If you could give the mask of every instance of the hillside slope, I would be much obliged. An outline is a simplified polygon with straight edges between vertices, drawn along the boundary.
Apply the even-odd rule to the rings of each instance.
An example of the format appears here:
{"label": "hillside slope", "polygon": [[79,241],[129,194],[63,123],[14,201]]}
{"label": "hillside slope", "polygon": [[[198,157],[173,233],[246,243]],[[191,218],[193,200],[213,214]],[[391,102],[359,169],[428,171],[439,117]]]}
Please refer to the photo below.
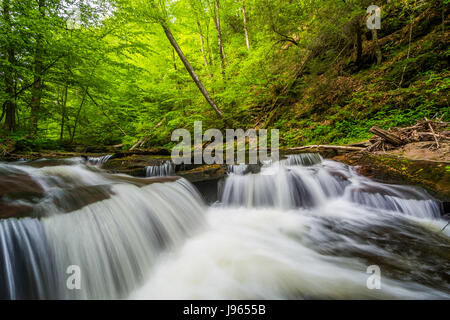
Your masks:
{"label": "hillside slope", "polygon": [[376,64],[374,42],[368,37],[363,41],[362,62],[359,66],[355,65],[354,50],[350,47],[341,52],[339,56],[330,56],[330,52],[335,52],[335,48],[322,48],[316,56],[308,61],[302,75],[297,78],[286,96],[267,116],[265,125],[281,129],[282,144],[289,146],[323,143],[342,144],[365,140],[370,137],[369,128],[376,125],[386,129],[392,126],[407,126],[424,117],[444,116],[444,122],[450,119],[448,98],[450,81],[449,62],[449,43],[450,35],[447,25],[449,15],[444,16],[445,8],[437,1],[425,8],[412,21],[402,25],[400,19],[396,14],[397,6],[387,4],[384,8],[385,12],[379,38],[383,59],[380,65]]}

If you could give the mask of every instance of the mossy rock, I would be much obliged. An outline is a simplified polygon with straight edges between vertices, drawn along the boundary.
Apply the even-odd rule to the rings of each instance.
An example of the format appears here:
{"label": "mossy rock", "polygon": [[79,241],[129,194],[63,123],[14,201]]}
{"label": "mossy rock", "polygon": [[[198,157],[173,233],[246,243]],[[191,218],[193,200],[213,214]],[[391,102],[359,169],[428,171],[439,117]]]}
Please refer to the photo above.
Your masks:
{"label": "mossy rock", "polygon": [[418,186],[424,188],[432,195],[438,199],[446,202],[450,200],[450,162],[442,161],[416,160],[394,155],[385,155],[373,154],[366,152],[361,152],[335,157],[334,159],[353,166],[358,166],[358,172],[363,175],[382,182],[388,183],[412,185]]}
{"label": "mossy rock", "polygon": [[226,176],[227,172],[225,167],[221,165],[204,165],[197,168],[191,170],[178,172],[177,175],[182,177],[193,183],[194,182],[208,181],[213,180],[217,180],[222,178]]}

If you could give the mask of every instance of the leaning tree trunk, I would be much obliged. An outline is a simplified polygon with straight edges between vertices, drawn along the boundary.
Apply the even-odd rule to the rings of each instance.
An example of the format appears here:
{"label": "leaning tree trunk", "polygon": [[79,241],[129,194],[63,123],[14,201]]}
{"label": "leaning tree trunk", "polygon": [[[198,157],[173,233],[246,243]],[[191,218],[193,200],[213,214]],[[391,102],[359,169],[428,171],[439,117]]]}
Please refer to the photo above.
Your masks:
{"label": "leaning tree trunk", "polygon": [[210,105],[221,118],[224,117],[223,113],[212,99],[198,77],[193,68],[183,53],[170,30],[165,24],[161,24],[168,39],[180,58],[191,77],[207,101]]}

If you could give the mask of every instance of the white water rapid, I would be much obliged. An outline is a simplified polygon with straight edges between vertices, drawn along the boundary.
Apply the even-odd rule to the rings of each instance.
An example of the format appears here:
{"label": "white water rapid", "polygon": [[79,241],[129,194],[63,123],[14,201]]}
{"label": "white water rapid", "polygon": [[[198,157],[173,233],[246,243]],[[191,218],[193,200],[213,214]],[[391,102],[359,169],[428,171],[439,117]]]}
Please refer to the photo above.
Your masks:
{"label": "white water rapid", "polygon": [[[194,186],[182,178],[160,177],[142,179],[106,173],[96,166],[84,165],[80,159],[0,164],[0,209],[0,252],[0,299],[284,299],[450,299],[450,227],[440,232],[447,222],[441,216],[441,204],[419,188],[379,183],[358,175],[354,169],[340,163],[323,159],[317,155],[296,155],[275,163],[265,163],[259,173],[252,173],[244,166],[227,168],[230,172],[221,189],[220,200],[212,205],[206,206]],[[68,289],[67,283],[69,266],[78,266],[81,274],[81,286],[79,290]],[[369,289],[367,267],[376,265],[380,270],[380,289]],[[20,213],[8,218],[11,212]]]}

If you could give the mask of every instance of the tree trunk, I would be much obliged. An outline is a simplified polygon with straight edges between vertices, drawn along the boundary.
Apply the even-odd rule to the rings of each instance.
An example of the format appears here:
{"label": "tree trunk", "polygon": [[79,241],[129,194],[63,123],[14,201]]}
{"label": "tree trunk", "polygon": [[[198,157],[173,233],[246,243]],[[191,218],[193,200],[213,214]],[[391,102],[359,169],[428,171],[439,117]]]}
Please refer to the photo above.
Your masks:
{"label": "tree trunk", "polygon": [[6,84],[5,92],[8,99],[5,104],[5,125],[4,127],[6,131],[16,132],[16,105],[14,95],[14,84],[13,75],[14,73],[12,65],[15,63],[15,57],[13,49],[8,49],[8,54],[7,52],[8,60],[10,66],[7,67],[7,71],[5,75],[5,86]]}
{"label": "tree trunk", "polygon": [[173,47],[182,61],[187,70],[195,83],[207,101],[210,105],[222,119],[224,117],[223,113],[212,99],[198,77],[193,68],[183,53],[181,49],[172,34],[169,28],[165,24],[161,24],[167,37]]}
{"label": "tree trunk", "polygon": [[407,65],[409,61],[411,49],[412,34],[413,26],[413,21],[411,21],[410,26],[409,39],[408,50],[405,64],[402,72],[401,79],[399,83],[399,88],[402,86]]}
{"label": "tree trunk", "polygon": [[64,89],[64,98],[62,106],[61,115],[61,122],[60,135],[60,139],[61,143],[63,141],[64,133],[64,129],[66,113],[66,109],[68,92],[68,86],[67,83]]}
{"label": "tree trunk", "polygon": [[382,60],[382,56],[381,49],[379,45],[377,31],[376,29],[372,29],[372,35],[375,47],[375,53],[377,61],[377,64],[381,64]]}
{"label": "tree trunk", "polygon": [[87,95],[86,92],[87,92],[87,88],[84,92],[82,100],[78,109],[77,114],[75,120],[74,126],[70,140],[71,145],[72,144],[74,140],[75,135],[77,127],[81,112],[83,106]]}
{"label": "tree trunk", "polygon": [[208,63],[207,58],[205,53],[204,40],[202,31],[200,21],[199,23],[198,16],[197,17],[197,25],[200,38],[201,45],[201,49],[202,55],[204,62],[205,66],[208,67]]}
{"label": "tree trunk", "polygon": [[221,63],[222,74],[225,79],[225,58],[226,60],[223,44],[221,29],[220,12],[220,7],[219,0],[215,0],[214,19],[213,18],[216,27],[218,39],[219,52]]}
{"label": "tree trunk", "polygon": [[206,41],[208,53],[208,57],[209,63],[210,65],[214,65],[214,56],[212,51],[210,42],[210,38],[209,33],[210,35],[209,28],[209,22],[207,22],[206,25]]}
{"label": "tree trunk", "polygon": [[205,47],[205,43],[203,33],[200,22],[198,17],[198,13],[196,12],[197,25],[200,38],[201,46],[202,58],[203,56],[204,63],[210,78],[211,79],[213,79],[213,75],[210,71],[208,60],[206,54]]}
{"label": "tree trunk", "polygon": [[177,67],[175,54],[175,50],[173,48],[172,52],[172,56],[174,68],[175,71],[177,71]]}
{"label": "tree trunk", "polygon": [[356,34],[356,65],[360,66],[361,65],[362,55],[362,41],[361,30],[358,30]]}
{"label": "tree trunk", "polygon": [[356,60],[355,62],[357,66],[360,66],[362,61],[362,33],[361,28],[359,22],[359,20],[358,19],[355,26],[356,40],[355,46],[356,48]]}
{"label": "tree trunk", "polygon": [[[6,56],[8,61],[8,65],[5,71],[5,86],[6,100],[4,104],[3,109],[5,116],[4,130],[14,132],[16,129],[16,107],[14,93],[14,70],[13,65],[15,65],[15,54],[13,46],[8,35],[7,34],[8,42],[6,52]],[[5,32],[11,32],[12,26],[10,12],[9,0],[5,0],[3,6],[3,14],[5,22],[5,26],[9,29]]]}
{"label": "tree trunk", "polygon": [[12,99],[13,92],[9,90],[11,89],[9,88],[6,89],[6,94],[8,95],[10,100],[9,99],[6,103],[5,110],[5,120],[4,129],[7,131],[15,132],[16,130],[16,105],[14,101]]}
{"label": "tree trunk", "polygon": [[[42,90],[42,34],[38,33],[36,37],[36,43],[34,61],[34,79],[32,88],[31,107],[31,125],[33,134],[37,134],[38,124],[38,114],[40,109]],[[43,18],[45,14],[43,10],[45,4],[45,0],[38,0],[38,10],[42,18]]]}
{"label": "tree trunk", "polygon": [[243,14],[244,31],[245,35],[247,49],[250,50],[250,45],[248,32],[247,23],[247,19],[245,7],[245,0],[243,0],[242,10]]}

